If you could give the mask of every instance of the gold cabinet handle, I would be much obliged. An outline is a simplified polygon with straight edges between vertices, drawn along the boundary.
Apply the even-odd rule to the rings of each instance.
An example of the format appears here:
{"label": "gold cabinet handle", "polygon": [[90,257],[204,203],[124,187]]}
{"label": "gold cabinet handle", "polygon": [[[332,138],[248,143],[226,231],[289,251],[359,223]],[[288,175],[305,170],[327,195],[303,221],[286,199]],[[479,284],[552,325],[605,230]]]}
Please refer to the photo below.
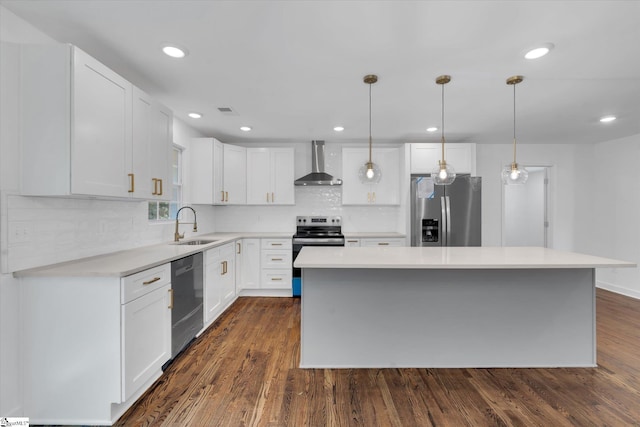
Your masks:
{"label": "gold cabinet handle", "polygon": [[225,270],[224,261],[223,261],[219,264],[221,264],[221,275],[224,275],[225,274]]}
{"label": "gold cabinet handle", "polygon": [[163,181],[162,179],[158,179],[160,185],[159,189],[160,187],[158,195],[163,195]]}
{"label": "gold cabinet handle", "polygon": [[238,242],[237,245],[237,254],[241,254],[241,243]]}
{"label": "gold cabinet handle", "polygon": [[156,277],[148,281],[144,281],[143,284],[144,285],[148,285],[156,282],[162,279],[160,278],[162,277]]}
{"label": "gold cabinet handle", "polygon": [[275,281],[281,281],[284,279],[280,278],[273,278],[270,280]]}
{"label": "gold cabinet handle", "polygon": [[156,178],[152,178],[153,186],[153,190],[152,195],[157,195],[157,180]]}
{"label": "gold cabinet handle", "polygon": [[128,174],[128,176],[130,179],[130,187],[128,191],[129,193],[133,193],[135,190],[135,186],[134,175],[135,174],[132,173]]}
{"label": "gold cabinet handle", "polygon": [[229,201],[228,192],[225,191],[225,200],[223,201],[227,202]]}
{"label": "gold cabinet handle", "polygon": [[369,191],[367,194],[367,200],[369,204],[371,201],[371,194]]}
{"label": "gold cabinet handle", "polygon": [[173,309],[174,305],[174,298],[173,289],[170,288],[168,291],[170,295],[170,303],[168,307],[169,309]]}
{"label": "gold cabinet handle", "polygon": [[356,243],[359,241],[357,240],[347,240],[348,243]]}
{"label": "gold cabinet handle", "polygon": [[272,258],[271,261],[283,261],[283,259],[281,258]]}
{"label": "gold cabinet handle", "polygon": [[376,194],[374,191],[372,194],[372,200],[374,204],[376,201]]}
{"label": "gold cabinet handle", "polygon": [[266,196],[266,202],[269,203],[269,194],[267,191]]}
{"label": "gold cabinet handle", "polygon": [[221,191],[221,200],[219,201],[224,202],[225,200],[224,201],[225,192],[223,191]]}
{"label": "gold cabinet handle", "polygon": [[271,246],[282,246],[282,243],[272,243]]}
{"label": "gold cabinet handle", "polygon": [[274,203],[274,192],[272,192],[271,195],[271,202]]}
{"label": "gold cabinet handle", "polygon": [[378,245],[381,246],[387,246],[390,244],[387,242],[379,242]]}

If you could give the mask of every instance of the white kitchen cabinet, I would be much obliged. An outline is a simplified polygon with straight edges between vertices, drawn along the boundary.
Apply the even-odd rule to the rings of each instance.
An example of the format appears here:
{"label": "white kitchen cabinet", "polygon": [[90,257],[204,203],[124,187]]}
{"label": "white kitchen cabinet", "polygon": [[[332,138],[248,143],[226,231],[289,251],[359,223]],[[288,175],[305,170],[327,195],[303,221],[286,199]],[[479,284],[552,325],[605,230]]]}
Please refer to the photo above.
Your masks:
{"label": "white kitchen cabinet", "polygon": [[110,425],[130,407],[162,373],[162,365],[171,358],[170,264],[164,264],[127,277],[25,277],[20,279],[23,300],[24,405],[24,412],[29,414],[31,424],[93,424]]}
{"label": "white kitchen cabinet", "polygon": [[[21,47],[21,128],[22,136],[21,151],[21,193],[25,195],[71,195],[147,199],[160,184],[159,180],[170,176],[168,157],[172,125],[171,112],[145,97],[150,111],[145,110],[131,83],[73,45],[25,45]],[[145,178],[138,179],[136,192],[136,173],[144,176],[153,173],[156,181]],[[153,150],[153,159],[146,157]],[[153,148],[147,145],[153,139]]]}
{"label": "white kitchen cabinet", "polygon": [[205,283],[204,290],[204,321],[205,327],[211,323],[235,300],[236,294],[235,263],[235,243],[227,243],[227,244],[207,250],[204,254],[204,266],[205,270],[204,279]]}
{"label": "white kitchen cabinet", "polygon": [[140,89],[133,87],[132,153],[132,171],[134,183],[134,196],[151,200],[171,200],[171,187],[170,160],[172,145],[173,116],[171,111],[160,104]]}
{"label": "white kitchen cabinet", "polygon": [[210,204],[214,205],[237,204],[246,204],[246,148],[222,143],[214,138],[195,138],[190,141],[190,166],[189,171],[191,186],[191,202],[195,204]]}
{"label": "white kitchen cabinet", "polygon": [[400,148],[374,148],[372,158],[373,162],[379,165],[383,176],[378,184],[364,184],[360,182],[358,175],[359,170],[368,160],[369,153],[368,148],[342,148],[342,154],[343,168],[342,205],[396,205],[400,203],[399,195],[400,189]]}
{"label": "white kitchen cabinet", "polygon": [[262,205],[291,205],[295,204],[294,191],[294,148],[247,148],[247,204]]}
{"label": "white kitchen cabinet", "polygon": [[263,289],[281,289],[292,290],[292,242],[290,238],[288,239],[262,239],[261,243],[260,278],[260,287]]}
{"label": "white kitchen cabinet", "polygon": [[260,289],[260,262],[261,250],[260,239],[254,238],[245,238],[236,242],[236,287],[238,291],[245,289]]}
{"label": "white kitchen cabinet", "polygon": [[[438,165],[438,161],[441,160],[441,143],[410,143],[411,168],[411,174],[430,174]],[[445,143],[445,159],[454,169],[458,173],[465,173],[475,176],[476,172],[476,145],[472,143]]]}
{"label": "white kitchen cabinet", "polygon": [[380,247],[389,246],[393,246],[398,247],[405,246],[405,238],[361,238],[360,241],[360,247],[369,247],[382,246]]}
{"label": "white kitchen cabinet", "polygon": [[246,204],[247,200],[247,180],[246,176],[247,162],[247,156],[245,147],[223,144],[223,187],[225,204]]}

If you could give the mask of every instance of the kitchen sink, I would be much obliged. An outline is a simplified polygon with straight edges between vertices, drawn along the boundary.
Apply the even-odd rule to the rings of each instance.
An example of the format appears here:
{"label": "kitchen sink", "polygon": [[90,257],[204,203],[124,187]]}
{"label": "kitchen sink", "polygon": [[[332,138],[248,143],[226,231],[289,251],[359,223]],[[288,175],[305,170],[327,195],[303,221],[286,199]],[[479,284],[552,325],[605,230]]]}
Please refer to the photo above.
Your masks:
{"label": "kitchen sink", "polygon": [[216,242],[218,240],[189,240],[191,241],[186,241],[175,243],[173,244],[180,245],[204,245]]}

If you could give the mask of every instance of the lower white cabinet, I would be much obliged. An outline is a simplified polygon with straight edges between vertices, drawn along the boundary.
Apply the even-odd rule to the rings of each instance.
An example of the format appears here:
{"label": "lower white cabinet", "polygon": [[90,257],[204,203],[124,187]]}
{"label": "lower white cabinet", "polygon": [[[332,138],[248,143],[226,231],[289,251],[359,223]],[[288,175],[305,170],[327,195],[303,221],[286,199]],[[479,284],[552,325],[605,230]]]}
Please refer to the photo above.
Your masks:
{"label": "lower white cabinet", "polygon": [[20,279],[23,305],[23,319],[24,413],[29,415],[31,424],[73,424],[110,425],[126,411],[162,373],[161,366],[171,358],[171,304],[170,264],[168,263],[125,277],[24,277]]}
{"label": "lower white cabinet", "polygon": [[288,289],[292,290],[292,242],[289,237],[288,239],[262,239],[261,252],[261,278],[260,283],[262,289]]}
{"label": "lower white cabinet", "polygon": [[204,324],[206,326],[212,322],[235,300],[236,294],[235,261],[236,260],[235,243],[230,243],[207,250],[204,254],[204,280],[205,284],[204,289]]}
{"label": "lower white cabinet", "polygon": [[261,243],[259,238],[247,238],[236,241],[236,289],[239,291],[245,289],[258,289],[260,286],[260,265]]}
{"label": "lower white cabinet", "polygon": [[171,358],[171,285],[167,284],[143,296],[125,304],[121,307],[122,321],[123,347],[123,400],[127,400],[162,368],[163,364]]}

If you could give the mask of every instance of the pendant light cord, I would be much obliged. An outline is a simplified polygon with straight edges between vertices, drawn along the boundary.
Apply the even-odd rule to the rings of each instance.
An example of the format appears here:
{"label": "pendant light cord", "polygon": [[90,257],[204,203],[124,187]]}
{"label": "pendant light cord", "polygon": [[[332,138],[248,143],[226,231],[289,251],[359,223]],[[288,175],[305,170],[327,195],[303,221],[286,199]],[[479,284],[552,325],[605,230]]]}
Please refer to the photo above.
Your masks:
{"label": "pendant light cord", "polygon": [[442,87],[441,96],[441,106],[442,104],[441,113],[441,137],[442,151],[441,149],[442,155],[442,164],[444,164],[445,160],[445,151],[444,122],[444,105],[445,107],[444,100],[444,83],[440,86]]}
{"label": "pendant light cord", "polygon": [[369,163],[372,163],[372,133],[371,129],[372,129],[371,123],[372,121],[372,107],[371,109],[372,102],[371,98],[372,98],[371,92],[372,88],[371,89],[372,84],[370,82],[369,84]]}
{"label": "pendant light cord", "polygon": [[513,153],[514,157],[513,162],[515,165],[516,161],[516,84],[513,84]]}

